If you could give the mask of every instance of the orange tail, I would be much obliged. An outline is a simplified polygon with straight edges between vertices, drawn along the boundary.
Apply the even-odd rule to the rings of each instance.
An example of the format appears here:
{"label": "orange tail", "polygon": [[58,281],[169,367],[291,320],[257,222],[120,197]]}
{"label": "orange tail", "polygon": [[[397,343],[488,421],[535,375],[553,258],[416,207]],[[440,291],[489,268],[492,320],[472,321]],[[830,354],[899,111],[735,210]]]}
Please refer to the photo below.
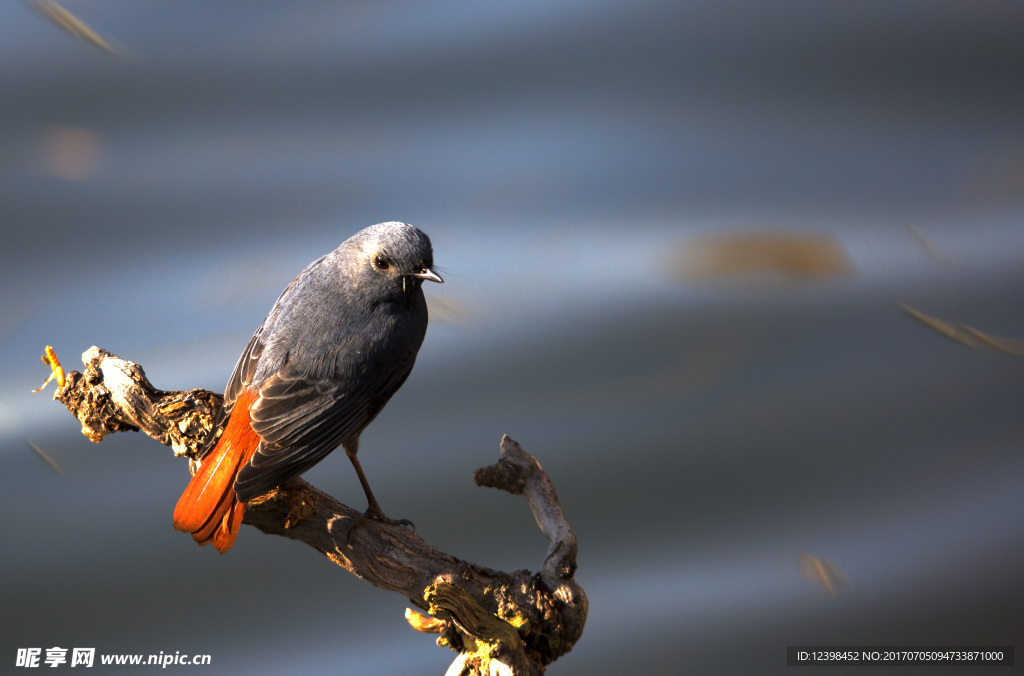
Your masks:
{"label": "orange tail", "polygon": [[222,555],[232,547],[237,536],[244,512],[244,504],[237,501],[233,486],[236,475],[255,453],[261,439],[251,428],[248,409],[257,394],[246,389],[236,400],[224,430],[214,449],[208,453],[177,503],[173,517],[174,528],[192,534],[193,539],[202,546],[211,543]]}

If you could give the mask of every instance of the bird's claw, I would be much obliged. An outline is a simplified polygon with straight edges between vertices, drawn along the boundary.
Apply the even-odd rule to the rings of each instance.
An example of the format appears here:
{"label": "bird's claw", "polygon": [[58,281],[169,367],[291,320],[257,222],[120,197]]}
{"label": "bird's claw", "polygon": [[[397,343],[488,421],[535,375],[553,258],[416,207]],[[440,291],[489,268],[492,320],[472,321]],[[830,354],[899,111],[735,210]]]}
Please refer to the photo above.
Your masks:
{"label": "bird's claw", "polygon": [[406,519],[400,519],[396,520],[387,518],[386,517],[381,520],[388,524],[401,526],[409,528],[411,531],[415,532],[415,527],[414,523],[410,520]]}
{"label": "bird's claw", "polygon": [[368,520],[372,520],[391,525],[408,527],[415,533],[415,526],[413,522],[407,519],[392,519],[385,516],[378,506],[371,505],[364,513],[357,517],[348,531],[347,539],[350,541],[353,533]]}

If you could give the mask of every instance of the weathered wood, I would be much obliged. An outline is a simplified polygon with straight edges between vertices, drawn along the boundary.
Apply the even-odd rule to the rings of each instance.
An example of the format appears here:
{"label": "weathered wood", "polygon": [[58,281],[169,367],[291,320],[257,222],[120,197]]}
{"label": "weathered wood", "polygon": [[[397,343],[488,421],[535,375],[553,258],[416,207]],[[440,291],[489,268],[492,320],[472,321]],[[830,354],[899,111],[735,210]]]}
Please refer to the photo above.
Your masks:
{"label": "weathered wood", "polygon": [[[353,533],[349,531],[361,512],[345,505],[299,478],[247,503],[244,522],[266,533],[283,536],[311,546],[340,566],[381,589],[402,594],[433,618],[409,610],[406,617],[414,629],[440,634],[437,642],[461,653],[449,669],[448,674],[544,674],[545,666],[570,650],[583,631],[588,608],[586,594],[574,581],[577,547],[575,536],[565,519],[553,486],[535,459],[506,435],[501,441],[499,463],[475,471],[476,483],[523,495],[550,544],[540,573],[497,571],[468,562],[434,548],[407,527],[371,520],[363,521]],[[95,347],[83,353],[84,371],[64,374],[51,350],[42,359],[51,366],[59,384],[53,399],[61,401],[81,422],[83,435],[96,443],[112,432],[140,430],[174,449],[175,455],[189,457],[195,470],[197,452],[213,429],[222,396],[205,390],[165,392],[152,387],[140,366]]]}

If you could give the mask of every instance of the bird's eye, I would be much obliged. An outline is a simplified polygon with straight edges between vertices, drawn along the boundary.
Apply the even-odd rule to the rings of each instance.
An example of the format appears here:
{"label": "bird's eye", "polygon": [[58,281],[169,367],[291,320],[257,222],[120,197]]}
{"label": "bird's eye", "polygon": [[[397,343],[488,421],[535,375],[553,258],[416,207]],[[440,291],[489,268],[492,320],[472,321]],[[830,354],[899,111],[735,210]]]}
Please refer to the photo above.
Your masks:
{"label": "bird's eye", "polygon": [[386,259],[379,255],[375,255],[373,258],[373,265],[379,270],[387,270],[390,266],[389,262]]}

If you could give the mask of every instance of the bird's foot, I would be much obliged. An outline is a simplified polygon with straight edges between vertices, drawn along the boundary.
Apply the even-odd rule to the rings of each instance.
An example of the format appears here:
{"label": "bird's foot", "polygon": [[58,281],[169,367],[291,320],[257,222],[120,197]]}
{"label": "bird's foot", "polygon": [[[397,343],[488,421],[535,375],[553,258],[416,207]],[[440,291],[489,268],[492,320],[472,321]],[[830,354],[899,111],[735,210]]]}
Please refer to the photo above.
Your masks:
{"label": "bird's foot", "polygon": [[356,519],[348,531],[348,540],[350,540],[353,533],[367,521],[371,519],[385,524],[408,527],[415,532],[415,525],[410,520],[404,519],[392,519],[385,516],[377,503],[371,503],[367,510]]}

